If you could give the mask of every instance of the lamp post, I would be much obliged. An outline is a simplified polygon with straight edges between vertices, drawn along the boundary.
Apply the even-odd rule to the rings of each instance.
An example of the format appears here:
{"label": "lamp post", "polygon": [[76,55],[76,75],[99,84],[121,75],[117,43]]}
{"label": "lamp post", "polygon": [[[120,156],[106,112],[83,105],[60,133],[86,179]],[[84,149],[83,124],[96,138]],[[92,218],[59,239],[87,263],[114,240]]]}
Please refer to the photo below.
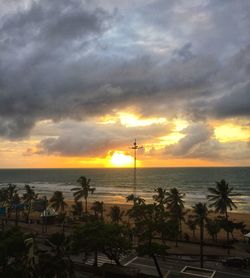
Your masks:
{"label": "lamp post", "polygon": [[136,140],[135,138],[135,140],[132,147],[130,148],[134,150],[134,194],[136,190],[136,170],[137,154],[137,150],[143,148],[142,146],[138,146]]}

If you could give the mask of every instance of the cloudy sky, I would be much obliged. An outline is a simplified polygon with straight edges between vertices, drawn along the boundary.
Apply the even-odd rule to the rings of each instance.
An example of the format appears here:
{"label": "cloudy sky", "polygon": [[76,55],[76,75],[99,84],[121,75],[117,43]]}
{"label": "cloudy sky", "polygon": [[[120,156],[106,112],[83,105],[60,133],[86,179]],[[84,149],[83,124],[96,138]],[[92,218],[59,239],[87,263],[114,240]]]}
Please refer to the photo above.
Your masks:
{"label": "cloudy sky", "polygon": [[131,166],[132,154],[129,148],[135,138],[143,148],[138,153],[140,166],[239,166],[250,165],[250,0],[133,0],[127,1],[113,0],[0,0],[0,168],[27,167],[98,167]]}

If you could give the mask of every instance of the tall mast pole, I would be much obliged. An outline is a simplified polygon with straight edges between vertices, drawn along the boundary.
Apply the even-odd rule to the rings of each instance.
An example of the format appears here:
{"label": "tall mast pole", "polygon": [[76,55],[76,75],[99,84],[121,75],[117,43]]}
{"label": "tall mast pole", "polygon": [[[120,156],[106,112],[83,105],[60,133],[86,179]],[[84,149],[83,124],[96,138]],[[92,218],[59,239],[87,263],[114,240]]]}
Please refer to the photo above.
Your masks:
{"label": "tall mast pole", "polygon": [[137,183],[136,177],[136,173],[137,175],[136,170],[137,154],[137,150],[142,148],[142,146],[139,147],[137,144],[136,139],[135,140],[132,147],[130,148],[134,150],[134,194],[136,190],[136,181]]}

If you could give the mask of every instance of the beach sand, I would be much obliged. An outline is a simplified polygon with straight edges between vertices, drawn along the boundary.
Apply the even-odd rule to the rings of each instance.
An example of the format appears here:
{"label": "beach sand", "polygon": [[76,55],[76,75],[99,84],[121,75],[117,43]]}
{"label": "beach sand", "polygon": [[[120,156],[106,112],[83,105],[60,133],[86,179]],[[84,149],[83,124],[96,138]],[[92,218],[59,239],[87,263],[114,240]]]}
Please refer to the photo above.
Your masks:
{"label": "beach sand", "polygon": [[[107,221],[111,220],[109,216],[110,212],[110,208],[115,205],[119,206],[124,212],[123,221],[125,223],[131,222],[131,221],[126,214],[127,211],[132,207],[132,203],[128,203],[114,203],[110,204],[108,203],[104,203],[104,216]],[[250,229],[250,214],[238,212],[234,211],[235,212],[230,212],[228,213],[229,217],[229,220],[231,220],[235,222],[244,222],[246,225],[246,229]],[[193,238],[193,233],[185,223],[183,223],[183,234],[187,233],[189,236],[191,241]],[[244,238],[241,232],[235,229],[234,234],[234,235],[236,239],[243,240]],[[226,234],[222,229],[218,235],[218,240],[225,240],[226,238]],[[74,200],[68,199],[66,201],[68,205],[67,210],[70,214],[71,208],[71,206],[74,202]],[[209,211],[209,218],[214,218],[218,216],[223,216],[210,211]],[[92,211],[91,208],[93,203],[91,199],[91,203],[89,200],[88,205],[88,209],[89,213],[93,213],[93,209]],[[204,236],[206,241],[207,240],[211,240],[211,237],[207,234],[206,230]],[[198,226],[195,233],[196,235],[196,239],[198,238],[199,234],[199,229]],[[192,214],[191,210],[190,209],[185,217],[186,220],[190,214]],[[84,206],[84,201],[83,203],[83,208]]]}
{"label": "beach sand", "polygon": [[[167,244],[170,247],[169,252],[175,254],[199,254],[199,228],[197,228],[196,233],[196,238],[193,238],[192,232],[183,222],[183,236],[186,232],[189,236],[190,240],[196,242],[196,244],[189,242],[179,242],[178,247],[175,246],[175,241],[168,241]],[[240,242],[234,245],[235,249],[231,250],[231,256],[239,256],[250,257],[250,255],[247,250],[249,246],[244,239],[243,235],[239,231],[235,231],[234,235]],[[19,225],[23,231],[36,234],[43,235],[42,230],[42,224],[36,224],[36,222],[40,217],[39,213],[32,213],[30,218],[34,220],[33,224],[29,224],[21,222],[20,221]],[[126,215],[126,213],[131,206],[129,203],[125,204],[118,204],[104,204],[104,216],[106,221],[110,221],[109,215],[111,206],[118,205],[124,212],[123,223],[132,223]],[[233,221],[246,223],[248,229],[250,229],[250,214],[230,212],[228,217]],[[218,247],[212,246],[204,246],[204,253],[208,255],[213,255],[228,256],[225,248]],[[57,232],[61,232],[63,227],[59,224],[54,224],[52,225],[48,225],[48,229],[47,234],[51,234]],[[222,230],[218,235],[219,242],[225,241],[226,237],[226,233]],[[71,206],[74,202],[73,200],[66,200],[68,205],[67,212],[70,216]],[[66,223],[65,233],[71,233],[73,228]],[[211,239],[205,231],[205,242],[212,243]],[[89,202],[88,207],[89,213],[94,213],[91,209],[93,203]],[[208,215],[212,218],[216,216],[213,212]],[[11,221],[9,225],[13,226],[15,221]]]}
{"label": "beach sand", "polygon": [[[108,203],[104,203],[104,216],[107,222],[108,221],[109,221],[110,208],[115,205],[119,206],[124,212],[123,221],[125,223],[131,222],[131,221],[126,214],[128,210],[132,207],[132,203],[114,203],[110,204]],[[243,222],[246,224],[246,228],[250,230],[250,214],[237,212],[229,212],[228,215],[229,215],[229,219],[235,222]],[[70,199],[65,200],[68,205],[66,208],[66,211],[68,215],[72,215],[71,210],[72,212],[72,208],[71,207],[73,203],[74,205],[74,200]],[[183,224],[183,234],[186,233],[190,236],[190,240],[192,237],[192,232],[184,222]],[[30,219],[36,220],[40,219],[40,213],[36,212],[32,212],[30,216]],[[239,230],[235,230],[234,234],[237,239],[243,239],[243,237]],[[91,209],[93,202],[88,201],[88,210],[90,214],[94,211]],[[218,236],[218,239],[225,239],[225,232],[221,231]],[[209,218],[215,218],[215,217],[220,215],[210,211],[209,214]],[[188,216],[192,214],[192,210],[188,210],[188,211],[185,217],[186,221],[188,218]],[[205,239],[209,240],[210,239],[209,235],[205,232]],[[199,229],[198,227],[195,233],[198,238]],[[83,209],[84,207],[84,200],[83,202]],[[14,218],[14,216],[11,217]]]}

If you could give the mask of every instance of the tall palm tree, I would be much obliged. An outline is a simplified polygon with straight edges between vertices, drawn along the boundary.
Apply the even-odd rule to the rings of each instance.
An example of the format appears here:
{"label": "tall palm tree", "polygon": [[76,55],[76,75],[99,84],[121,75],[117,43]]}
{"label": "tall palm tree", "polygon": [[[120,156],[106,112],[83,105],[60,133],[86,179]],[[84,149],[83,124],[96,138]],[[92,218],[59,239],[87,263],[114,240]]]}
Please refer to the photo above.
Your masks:
{"label": "tall palm tree", "polygon": [[77,183],[81,186],[79,187],[73,188],[70,190],[75,191],[73,195],[74,195],[76,201],[81,200],[79,199],[84,198],[85,200],[85,212],[87,215],[88,211],[87,202],[89,194],[89,193],[93,194],[95,190],[95,188],[93,187],[91,187],[90,183],[91,179],[87,179],[85,176],[81,176],[77,181]]}
{"label": "tall palm tree", "polygon": [[110,213],[109,215],[111,219],[111,222],[117,224],[121,221],[122,221],[122,218],[124,214],[124,211],[121,211],[120,207],[116,205],[115,205],[111,207],[110,208]]}
{"label": "tall palm tree", "polygon": [[30,187],[31,186],[26,184],[25,187],[25,193],[23,195],[22,199],[24,200],[24,204],[25,204],[27,208],[26,220],[27,224],[29,221],[29,217],[31,209],[32,203],[32,201],[36,200],[38,195],[38,194],[35,193],[34,189]]}
{"label": "tall palm tree", "polygon": [[15,196],[16,195],[18,190],[17,189],[15,184],[8,184],[8,187],[6,189],[6,204],[8,207],[8,212],[7,216],[10,217],[11,212]]}
{"label": "tall palm tree", "polygon": [[193,236],[194,239],[195,237],[195,232],[197,227],[197,223],[192,219],[191,220],[191,216],[186,223],[189,228],[192,232]]}
{"label": "tall palm tree", "polygon": [[63,213],[65,208],[67,205],[68,204],[64,201],[64,197],[62,192],[60,191],[55,191],[53,195],[50,200],[51,206],[57,211],[61,211],[59,212]]}
{"label": "tall palm tree", "polygon": [[166,194],[167,194],[166,190],[160,187],[159,187],[154,190],[156,193],[157,194],[153,195],[154,202],[155,200],[160,206],[164,206],[166,202]]}
{"label": "tall palm tree", "polygon": [[79,216],[81,217],[83,213],[83,206],[81,201],[76,201],[76,199],[73,205],[72,203],[72,212],[74,216]]}
{"label": "tall palm tree", "polygon": [[185,194],[181,192],[176,188],[172,188],[171,187],[170,192],[166,192],[166,200],[167,208],[169,209],[170,213],[170,214],[174,220],[178,221],[180,237],[182,237],[182,220],[184,220],[185,211],[184,210],[184,202],[183,197],[184,199]]}
{"label": "tall palm tree", "polygon": [[200,227],[200,266],[202,269],[204,264],[203,259],[203,254],[204,236],[204,225],[207,218],[208,211],[207,207],[205,203],[198,203],[193,207],[195,215],[193,216],[195,221]]}
{"label": "tall palm tree", "polygon": [[[44,196],[43,196],[41,200],[42,200],[43,206],[43,210],[46,211],[48,206],[48,200],[46,195]],[[47,230],[47,217],[43,217],[42,226],[42,230],[43,234],[45,232],[46,234]]]}
{"label": "tall palm tree", "polygon": [[17,227],[18,223],[19,213],[20,209],[21,199],[18,193],[16,192],[13,197],[13,207],[15,210],[15,224]]}
{"label": "tall palm tree", "polygon": [[206,228],[208,233],[212,238],[212,240],[217,242],[217,236],[220,231],[222,227],[221,226],[221,221],[218,219],[208,219],[206,224]]}
{"label": "tall palm tree", "polygon": [[98,217],[100,213],[100,218],[102,221],[103,219],[104,207],[104,203],[101,201],[95,201],[92,206],[91,208],[94,212],[96,217]]}
{"label": "tall palm tree", "polygon": [[0,205],[1,207],[5,207],[5,206],[7,203],[8,193],[7,188],[1,188],[0,191]]}
{"label": "tall palm tree", "polygon": [[[228,224],[228,209],[233,211],[233,208],[237,209],[236,205],[231,198],[231,197],[238,196],[241,194],[231,192],[233,191],[233,187],[229,187],[229,185],[223,178],[220,182],[216,182],[216,186],[215,188],[211,187],[208,188],[208,190],[211,194],[208,195],[209,201],[212,203],[208,206],[215,208],[215,212],[220,213],[225,215],[226,221]],[[229,233],[227,230],[227,244],[229,247]],[[230,249],[228,247],[228,254],[230,253]]]}
{"label": "tall palm tree", "polygon": [[134,205],[140,205],[145,203],[145,200],[144,199],[140,197],[135,195],[136,194],[131,194],[127,196],[126,199],[127,202],[133,202]]}

